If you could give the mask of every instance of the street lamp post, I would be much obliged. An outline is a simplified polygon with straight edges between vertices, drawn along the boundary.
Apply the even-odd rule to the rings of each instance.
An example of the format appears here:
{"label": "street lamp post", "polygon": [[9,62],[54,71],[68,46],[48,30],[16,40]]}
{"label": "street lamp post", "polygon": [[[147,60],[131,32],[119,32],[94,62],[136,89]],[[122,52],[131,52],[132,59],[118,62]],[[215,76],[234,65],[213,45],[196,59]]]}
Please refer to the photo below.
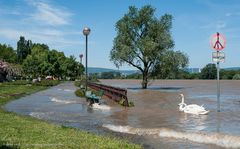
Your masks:
{"label": "street lamp post", "polygon": [[88,61],[87,57],[88,58],[87,54],[88,46],[88,35],[89,35],[91,30],[89,29],[91,28],[86,27],[83,29],[83,33],[86,37],[86,60],[85,67],[86,71],[85,69],[86,75],[86,80],[85,93],[86,95],[87,90],[88,76],[88,70],[87,67],[88,69],[87,64],[87,59]]}

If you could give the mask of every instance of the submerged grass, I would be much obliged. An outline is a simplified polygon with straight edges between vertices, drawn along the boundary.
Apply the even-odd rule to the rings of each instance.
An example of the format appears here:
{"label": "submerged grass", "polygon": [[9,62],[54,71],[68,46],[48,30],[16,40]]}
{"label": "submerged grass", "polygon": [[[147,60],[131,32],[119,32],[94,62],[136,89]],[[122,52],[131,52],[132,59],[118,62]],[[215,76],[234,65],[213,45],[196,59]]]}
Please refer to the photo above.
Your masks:
{"label": "submerged grass", "polygon": [[128,141],[106,136],[100,136],[74,128],[70,128],[63,126],[56,125],[43,121],[27,116],[21,116],[14,113],[5,111],[2,107],[5,104],[10,101],[31,93],[42,90],[48,88],[41,86],[17,85],[10,85],[0,84],[0,144],[0,148],[48,148],[64,149],[67,148],[114,148],[114,149],[121,148],[141,148],[141,146],[130,143]]}

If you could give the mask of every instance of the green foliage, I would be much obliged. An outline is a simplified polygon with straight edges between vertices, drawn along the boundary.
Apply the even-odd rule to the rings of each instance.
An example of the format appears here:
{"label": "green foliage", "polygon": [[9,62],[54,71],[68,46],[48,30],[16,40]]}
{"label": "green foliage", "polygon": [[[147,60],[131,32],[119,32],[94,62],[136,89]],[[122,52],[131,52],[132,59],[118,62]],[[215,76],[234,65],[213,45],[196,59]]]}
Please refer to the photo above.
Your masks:
{"label": "green foliage", "polygon": [[216,79],[217,75],[217,71],[216,64],[208,64],[202,69],[200,77],[202,79]]}
{"label": "green foliage", "polygon": [[[17,43],[17,52],[12,47],[5,45],[0,45],[0,60],[6,61],[14,64],[10,64],[12,69],[8,69],[11,73],[2,74],[4,73],[0,71],[0,78],[6,78],[7,75],[16,76],[27,76],[31,78],[35,78],[41,76],[41,77],[52,76],[63,79],[69,78],[73,80],[77,78],[81,78],[84,71],[84,66],[75,60],[74,56],[66,57],[63,52],[59,52],[56,50],[50,50],[48,46],[44,44],[32,43],[31,40],[26,40],[22,35]],[[22,65],[16,65],[13,63],[18,63]]]}
{"label": "green foliage", "polygon": [[109,79],[120,78],[121,76],[120,72],[102,72],[101,74],[101,78],[104,79]]}
{"label": "green foliage", "polygon": [[28,55],[24,61],[23,62],[23,68],[26,74],[33,77],[44,76],[53,76],[66,79],[68,77],[69,77],[73,80],[84,73],[84,69],[83,65],[76,61],[76,60],[73,56],[67,57],[65,56],[63,52],[59,52],[55,50],[49,50],[49,46],[42,44],[34,44],[32,49],[32,53]]}
{"label": "green foliage", "polygon": [[17,43],[17,54],[18,62],[20,63],[24,62],[23,61],[28,55],[29,54],[31,53],[32,45],[32,44],[31,40],[26,41],[28,40],[24,40],[26,39],[22,36],[20,36],[20,38],[18,42]]}
{"label": "green foliage", "polygon": [[157,62],[152,73],[153,76],[157,76],[157,78],[164,79],[176,79],[184,77],[179,75],[183,75],[182,69],[187,66],[188,62],[188,58],[187,55],[179,51],[167,51]]}
{"label": "green foliage", "polygon": [[[119,104],[122,106],[126,106],[124,105],[125,99],[122,98],[118,103]],[[134,102],[132,101],[128,101],[129,107],[134,107]]]}
{"label": "green foliage", "polygon": [[127,74],[126,79],[142,79],[142,74],[136,73],[128,75]]}
{"label": "green foliage", "polygon": [[32,83],[33,85],[40,86],[54,86],[60,83],[60,81],[58,80],[41,80],[40,82]]}
{"label": "green foliage", "polygon": [[240,80],[240,74],[235,74],[232,79],[235,80]]}
{"label": "green foliage", "polygon": [[80,87],[82,85],[81,81],[75,81],[74,84],[75,86]]}
{"label": "green foliage", "polygon": [[8,44],[8,46],[5,44],[1,45],[3,44],[0,44],[0,60],[2,60],[9,63],[17,63],[17,55],[15,50],[14,52],[14,49],[10,46]]}
{"label": "green foliage", "polygon": [[240,71],[238,70],[227,70],[221,69],[220,72],[220,77],[221,79],[232,80],[234,76],[235,75],[239,73],[240,73]]}
{"label": "green foliage", "polygon": [[200,77],[200,73],[191,73],[184,71],[183,71],[182,75],[179,76],[182,76],[177,78],[179,79],[199,79]]}
{"label": "green foliage", "polygon": [[129,101],[128,104],[129,102],[129,107],[134,107],[135,106],[133,101]]}
{"label": "green foliage", "polygon": [[118,103],[123,106],[124,106],[124,103],[125,99],[121,99]]}
{"label": "green foliage", "polygon": [[75,91],[75,95],[79,97],[85,97],[85,92],[81,89],[79,89]]}
{"label": "green foliage", "polygon": [[3,84],[8,85],[29,85],[42,86],[46,86],[46,87],[50,86],[54,86],[59,84],[61,82],[57,80],[42,80],[39,82],[37,82],[33,83],[32,81],[22,80],[16,80],[18,81],[6,82]]}
{"label": "green foliage", "polygon": [[32,82],[31,81],[23,80],[16,80],[18,81],[7,82],[3,84],[14,85],[23,85],[32,84]]}
{"label": "green foliage", "polygon": [[[140,70],[142,74],[142,88],[147,88],[148,79],[154,67],[156,72],[157,69],[164,69],[167,67],[160,67],[163,62],[162,60],[169,51],[174,47],[174,43],[171,36],[172,20],[172,15],[166,14],[159,18],[154,17],[155,9],[148,5],[138,9],[133,6],[129,7],[129,11],[116,23],[116,27],[117,35],[114,40],[113,47],[110,54],[110,60],[114,62],[117,67],[121,66],[126,63]],[[177,56],[174,62],[174,68],[181,66],[183,67],[188,61],[186,55],[179,52],[175,52]],[[175,53],[173,51],[169,53]],[[158,68],[157,65],[160,65]]]}

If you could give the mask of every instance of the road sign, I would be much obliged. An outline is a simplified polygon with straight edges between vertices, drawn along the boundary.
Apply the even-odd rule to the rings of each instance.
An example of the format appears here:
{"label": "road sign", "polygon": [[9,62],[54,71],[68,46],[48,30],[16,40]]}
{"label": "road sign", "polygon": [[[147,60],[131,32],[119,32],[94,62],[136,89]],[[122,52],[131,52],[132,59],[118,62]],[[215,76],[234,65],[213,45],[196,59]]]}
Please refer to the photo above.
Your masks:
{"label": "road sign", "polygon": [[219,51],[223,50],[226,46],[226,38],[221,34],[217,32],[217,33],[213,35],[210,41],[211,47],[216,50]]}
{"label": "road sign", "polygon": [[225,53],[221,52],[213,52],[212,55],[212,61],[215,62],[225,62]]}

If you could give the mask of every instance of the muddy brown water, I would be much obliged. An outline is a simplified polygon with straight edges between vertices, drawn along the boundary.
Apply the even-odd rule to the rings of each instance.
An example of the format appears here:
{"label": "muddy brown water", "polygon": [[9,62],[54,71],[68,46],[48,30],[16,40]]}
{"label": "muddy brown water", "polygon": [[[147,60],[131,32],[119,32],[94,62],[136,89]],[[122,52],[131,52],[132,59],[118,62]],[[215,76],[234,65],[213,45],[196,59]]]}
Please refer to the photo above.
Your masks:
{"label": "muddy brown water", "polygon": [[[238,148],[240,141],[240,90],[240,81],[229,81],[221,80],[221,112],[217,112],[216,91],[216,80],[157,80],[150,82],[149,89],[144,90],[140,89],[140,80],[101,80],[102,83],[128,89],[128,98],[134,102],[135,106],[131,108],[124,108],[105,98],[104,100],[111,109],[93,109],[88,107],[86,101],[75,96],[74,92],[76,88],[71,81],[34,94],[9,103],[5,106],[6,110],[25,115],[30,115],[37,118],[46,120],[54,123],[83,129],[98,134],[104,135],[110,133],[115,136],[125,138],[135,143],[141,144],[146,148],[214,148],[233,147]],[[182,93],[185,95],[185,103],[192,104],[204,105],[205,108],[211,112],[207,115],[192,115],[179,112],[178,105],[181,101],[179,94]]]}

